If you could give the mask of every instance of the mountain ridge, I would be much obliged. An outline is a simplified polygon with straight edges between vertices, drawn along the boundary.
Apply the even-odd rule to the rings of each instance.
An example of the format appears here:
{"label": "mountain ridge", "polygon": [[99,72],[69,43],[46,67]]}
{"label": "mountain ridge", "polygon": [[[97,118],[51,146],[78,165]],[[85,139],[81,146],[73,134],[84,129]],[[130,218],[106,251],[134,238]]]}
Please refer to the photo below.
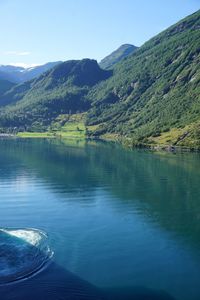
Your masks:
{"label": "mountain ridge", "polygon": [[99,62],[100,67],[103,69],[108,69],[113,68],[113,66],[124,58],[126,57],[138,49],[139,48],[131,44],[124,44],[122,45],[114,51],[108,55]]}

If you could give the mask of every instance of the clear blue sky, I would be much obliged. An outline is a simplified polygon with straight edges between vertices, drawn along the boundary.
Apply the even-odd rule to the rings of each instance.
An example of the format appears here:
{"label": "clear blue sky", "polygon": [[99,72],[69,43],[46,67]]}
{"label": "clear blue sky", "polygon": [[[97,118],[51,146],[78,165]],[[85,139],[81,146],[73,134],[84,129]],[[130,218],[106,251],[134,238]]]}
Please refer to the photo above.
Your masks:
{"label": "clear blue sky", "polygon": [[0,64],[22,63],[27,64],[40,64],[51,61],[74,59],[79,59],[87,57],[99,60],[124,43],[130,43],[139,46],[153,36],[182,18],[200,9],[200,0],[0,0],[0,12],[1,46],[0,50],[1,54]]}

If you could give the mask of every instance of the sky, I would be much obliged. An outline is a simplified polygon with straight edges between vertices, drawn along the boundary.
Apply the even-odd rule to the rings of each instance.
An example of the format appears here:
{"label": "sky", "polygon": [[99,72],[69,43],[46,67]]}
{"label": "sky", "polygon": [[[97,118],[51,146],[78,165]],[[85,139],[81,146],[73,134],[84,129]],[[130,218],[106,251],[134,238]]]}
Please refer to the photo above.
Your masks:
{"label": "sky", "polygon": [[140,46],[146,41],[171,25],[188,15],[200,9],[200,0],[0,0],[0,24],[1,32],[0,64],[7,64],[28,66],[32,66],[45,63],[51,61],[88,58],[92,58],[99,61],[114,50],[124,43],[128,43]]}

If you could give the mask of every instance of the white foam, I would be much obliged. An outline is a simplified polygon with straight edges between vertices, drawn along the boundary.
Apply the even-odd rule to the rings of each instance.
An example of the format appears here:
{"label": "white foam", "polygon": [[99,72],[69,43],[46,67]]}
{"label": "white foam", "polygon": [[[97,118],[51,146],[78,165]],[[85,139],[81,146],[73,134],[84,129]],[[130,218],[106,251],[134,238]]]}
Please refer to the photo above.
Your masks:
{"label": "white foam", "polygon": [[44,232],[34,229],[0,229],[0,284],[5,284],[33,276],[37,272],[42,269],[45,264],[50,260],[53,254],[48,244],[48,240],[46,235]]}
{"label": "white foam", "polygon": [[35,246],[39,244],[44,234],[43,233],[39,231],[29,230],[21,230],[23,229],[15,230],[11,230],[1,229],[1,231],[7,234],[21,239],[25,241],[30,244]]}

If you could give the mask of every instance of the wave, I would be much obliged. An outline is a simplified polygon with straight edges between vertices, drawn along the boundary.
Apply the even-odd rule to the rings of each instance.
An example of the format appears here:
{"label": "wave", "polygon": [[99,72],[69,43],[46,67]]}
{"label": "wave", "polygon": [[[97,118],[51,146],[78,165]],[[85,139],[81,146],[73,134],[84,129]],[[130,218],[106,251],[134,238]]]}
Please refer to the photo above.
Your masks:
{"label": "wave", "polygon": [[47,235],[43,232],[39,230],[35,229],[0,229],[0,284],[5,284],[28,278],[43,269],[45,265],[49,262],[53,255],[53,252],[50,248],[48,244],[48,239]]}

